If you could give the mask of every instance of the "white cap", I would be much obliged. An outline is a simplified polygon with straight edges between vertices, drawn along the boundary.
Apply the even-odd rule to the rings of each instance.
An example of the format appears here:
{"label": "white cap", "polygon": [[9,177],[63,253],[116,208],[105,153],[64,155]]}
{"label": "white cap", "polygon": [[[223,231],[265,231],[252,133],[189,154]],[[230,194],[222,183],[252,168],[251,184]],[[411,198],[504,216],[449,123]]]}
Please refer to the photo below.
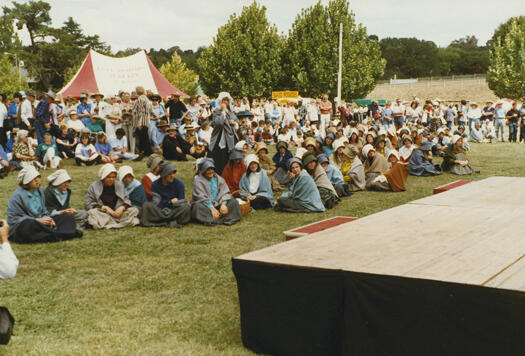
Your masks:
{"label": "white cap", "polygon": [[40,174],[36,169],[34,166],[30,165],[22,169],[19,173],[17,179],[18,183],[20,183],[24,185],[29,183],[34,179],[39,176],[40,176]]}
{"label": "white cap", "polygon": [[246,141],[245,140],[241,140],[237,142],[234,147],[236,149],[242,151],[244,150],[244,146],[246,143]]}
{"label": "white cap", "polygon": [[400,159],[399,152],[397,150],[393,149],[392,149],[388,151],[387,155],[387,159],[391,156],[389,155],[394,155],[398,160]]}
{"label": "white cap", "polygon": [[371,144],[367,144],[363,147],[362,151],[364,156],[367,157],[368,157],[369,152],[371,151],[375,151],[375,149]]}
{"label": "white cap", "polygon": [[118,178],[121,182],[128,174],[131,174],[133,178],[135,178],[132,167],[127,165],[119,168],[118,173]]}
{"label": "white cap", "polygon": [[254,162],[258,163],[259,165],[259,160],[257,156],[254,154],[250,154],[246,156],[245,159],[246,166],[249,167],[250,164]]}
{"label": "white cap", "polygon": [[47,177],[47,180],[55,187],[60,185],[65,182],[70,181],[72,180],[68,173],[65,169],[59,169]]}
{"label": "white cap", "polygon": [[345,147],[344,143],[345,141],[341,139],[338,139],[333,142],[333,149],[336,150],[340,147]]}
{"label": "white cap", "polygon": [[106,178],[109,174],[114,172],[117,173],[118,173],[116,169],[113,164],[107,163],[100,168],[98,174],[99,178],[102,179]]}
{"label": "white cap", "polygon": [[459,135],[453,135],[452,139],[451,140],[452,144],[456,144],[456,142],[462,137]]}

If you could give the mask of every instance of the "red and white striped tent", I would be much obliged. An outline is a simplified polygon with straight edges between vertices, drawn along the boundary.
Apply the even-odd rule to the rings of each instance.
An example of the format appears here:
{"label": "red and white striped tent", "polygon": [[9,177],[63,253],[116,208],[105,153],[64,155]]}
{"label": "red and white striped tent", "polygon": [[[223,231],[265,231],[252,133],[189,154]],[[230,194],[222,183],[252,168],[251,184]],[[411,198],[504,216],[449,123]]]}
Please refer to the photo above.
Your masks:
{"label": "red and white striped tent", "polygon": [[134,91],[137,86],[142,86],[146,89],[159,94],[164,97],[177,93],[183,97],[188,97],[188,95],[172,85],[155,67],[144,50],[133,55],[119,58],[106,56],[93,50],[90,50],[79,70],[72,79],[59,93],[64,97],[68,96],[79,97],[82,91],[86,89],[91,93],[99,92],[105,95],[116,95],[121,90],[129,92]]}

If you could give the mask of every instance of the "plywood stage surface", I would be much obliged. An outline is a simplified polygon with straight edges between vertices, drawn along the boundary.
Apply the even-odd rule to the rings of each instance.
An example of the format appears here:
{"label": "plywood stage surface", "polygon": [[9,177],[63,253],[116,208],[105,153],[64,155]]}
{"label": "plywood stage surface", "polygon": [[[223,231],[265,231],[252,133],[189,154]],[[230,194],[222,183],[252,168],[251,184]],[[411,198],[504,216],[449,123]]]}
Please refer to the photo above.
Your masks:
{"label": "plywood stage surface", "polygon": [[446,192],[421,199],[307,236],[239,256],[237,260],[254,261],[282,265],[358,272],[423,279],[524,291],[525,283],[525,178],[492,177],[456,188]]}

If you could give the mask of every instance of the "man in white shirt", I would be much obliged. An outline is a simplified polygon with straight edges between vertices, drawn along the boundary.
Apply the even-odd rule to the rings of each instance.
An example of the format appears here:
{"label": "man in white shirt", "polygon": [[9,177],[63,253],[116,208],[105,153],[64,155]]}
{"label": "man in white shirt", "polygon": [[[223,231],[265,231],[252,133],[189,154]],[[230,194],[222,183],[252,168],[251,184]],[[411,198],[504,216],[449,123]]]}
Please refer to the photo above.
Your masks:
{"label": "man in white shirt", "polygon": [[14,278],[16,274],[19,263],[18,259],[13,252],[10,244],[8,241],[9,226],[6,220],[0,220],[0,225],[2,225],[0,228],[0,279]]}
{"label": "man in white shirt", "polygon": [[251,110],[250,103],[247,97],[244,97],[241,104],[241,111],[249,111]]}
{"label": "man in white shirt", "polygon": [[266,120],[271,120],[271,116],[273,112],[273,105],[270,101],[266,101],[264,104],[265,121]]}
{"label": "man in white shirt", "polygon": [[107,124],[107,115],[111,113],[112,109],[111,105],[102,100],[105,96],[101,93],[96,93],[92,96],[95,100],[95,101],[92,106],[92,112],[91,110],[92,115],[102,120]]}
{"label": "man in white shirt", "polygon": [[292,102],[288,102],[286,106],[286,107],[283,108],[283,126],[288,127],[289,127],[292,122],[296,122],[296,118],[297,112]]}
{"label": "man in white shirt", "polygon": [[31,124],[34,119],[34,107],[35,95],[32,91],[27,93],[27,98],[22,103],[21,110],[21,114],[22,128],[28,130],[32,126]]}
{"label": "man in white shirt", "polygon": [[404,106],[399,98],[397,98],[395,102],[391,107],[393,119],[394,119],[394,124],[396,128],[396,130],[400,129],[403,125],[404,124],[405,106]]}

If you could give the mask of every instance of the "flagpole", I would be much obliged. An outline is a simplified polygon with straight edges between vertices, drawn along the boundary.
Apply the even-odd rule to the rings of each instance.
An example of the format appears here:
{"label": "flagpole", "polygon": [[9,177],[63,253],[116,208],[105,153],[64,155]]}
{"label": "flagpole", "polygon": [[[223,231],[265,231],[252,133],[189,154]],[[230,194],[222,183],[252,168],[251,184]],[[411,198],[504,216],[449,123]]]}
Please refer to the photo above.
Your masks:
{"label": "flagpole", "polygon": [[342,73],[342,41],[343,29],[343,25],[344,24],[340,23],[339,40],[339,62],[338,79],[337,96],[340,104],[341,100],[342,101],[341,97]]}

